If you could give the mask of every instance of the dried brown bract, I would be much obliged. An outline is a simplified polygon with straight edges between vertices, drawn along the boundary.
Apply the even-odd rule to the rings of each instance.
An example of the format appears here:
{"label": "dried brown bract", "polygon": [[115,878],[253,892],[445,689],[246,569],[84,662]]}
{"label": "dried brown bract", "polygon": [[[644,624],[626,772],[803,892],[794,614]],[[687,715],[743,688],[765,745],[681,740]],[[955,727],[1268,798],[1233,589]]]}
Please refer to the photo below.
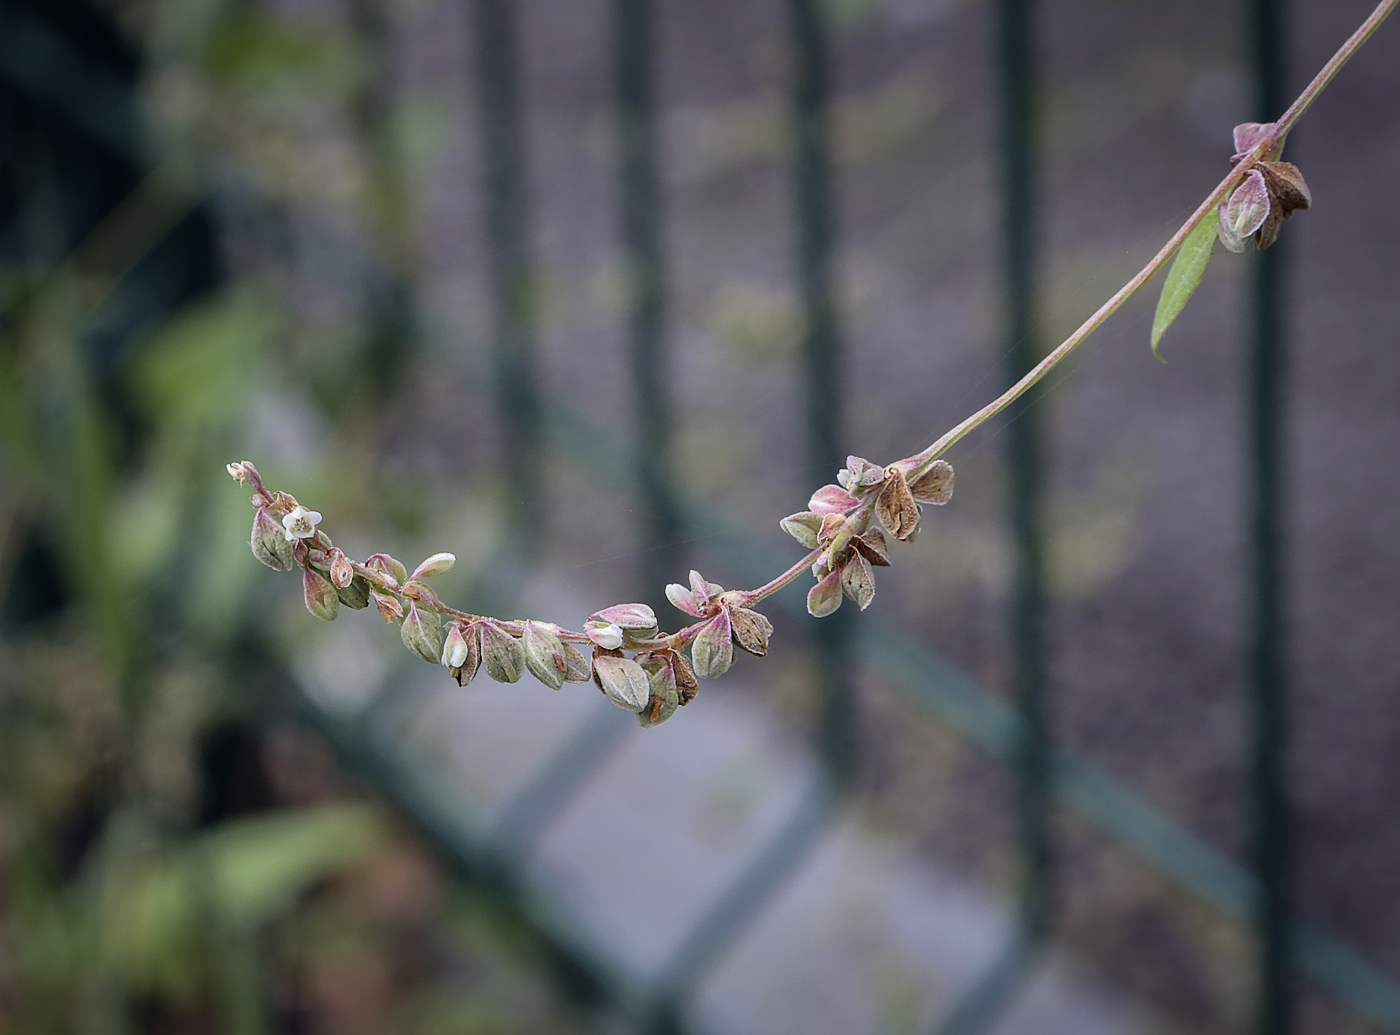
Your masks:
{"label": "dried brown bract", "polygon": [[773,628],[768,619],[757,611],[737,606],[730,611],[733,643],[749,653],[759,657],[766,655]]}
{"label": "dried brown bract", "polygon": [[876,512],[881,522],[898,540],[905,541],[912,539],[917,533],[920,520],[919,507],[902,471],[895,467],[887,468],[887,476],[876,503]]}

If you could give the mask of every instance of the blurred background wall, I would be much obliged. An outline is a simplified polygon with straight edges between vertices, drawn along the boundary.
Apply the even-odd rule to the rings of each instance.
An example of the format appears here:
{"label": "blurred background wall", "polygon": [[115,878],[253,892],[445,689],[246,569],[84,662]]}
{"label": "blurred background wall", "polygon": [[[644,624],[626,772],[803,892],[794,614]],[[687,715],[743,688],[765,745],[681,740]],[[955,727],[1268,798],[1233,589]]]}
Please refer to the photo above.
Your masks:
{"label": "blurred background wall", "polygon": [[[727,587],[757,584],[798,557],[777,526],[849,452],[884,462],[913,453],[998,392],[1017,342],[1047,349],[1138,269],[1228,168],[1231,126],[1256,117],[1249,11],[1203,2],[1048,0],[1027,10],[1034,108],[1027,325],[1008,339],[1005,10],[988,0],[656,0],[2,0],[0,36],[0,1027],[21,1031],[565,1031],[723,1020],[724,1010],[640,1007],[557,922],[501,825],[475,823],[501,772],[556,776],[530,834],[541,839],[600,773],[635,789],[650,773],[620,746],[652,736],[688,761],[646,821],[695,798],[701,842],[771,789],[760,775],[710,793],[705,738],[683,739],[705,709],[807,758],[822,790],[774,828],[774,863],[694,959],[716,967],[786,883],[795,882],[826,810],[995,903],[1022,895],[1037,835],[1052,846],[1043,877],[1049,935],[1095,987],[1135,1005],[1137,1030],[1231,1032],[1255,1027],[1260,998],[1248,879],[1251,856],[1251,368],[1252,258],[1218,257],[1155,363],[1146,346],[1153,300],[1137,299],[1050,377],[1027,415],[994,420],[954,448],[959,492],[896,557],[870,610],[822,632],[789,593],[769,658],[744,662],[659,731],[621,730],[550,695],[408,667],[397,635],[367,611],[326,626],[304,612],[296,585],[248,556],[246,495],[222,470],[241,457],[311,507],[352,555],[456,553],[444,600],[574,626],[606,604],[644,598],[672,623],[659,587],[693,566]],[[1288,141],[1315,199],[1281,239],[1283,633],[1289,886],[1296,915],[1334,936],[1291,981],[1292,1031],[1395,1031],[1400,960],[1400,648],[1400,496],[1390,473],[1400,440],[1395,175],[1400,159],[1400,27],[1385,25]],[[1037,428],[1044,739],[1094,776],[1053,785],[1018,753],[1017,545],[1008,444]],[[1284,94],[1291,99],[1370,7],[1299,0],[1283,11]],[[872,979],[859,1020],[820,1030],[925,1031],[957,1000],[916,976]],[[424,724],[489,768],[426,795],[416,776]],[[1120,791],[1172,825],[1166,843],[1102,812]],[[625,837],[599,849],[598,867],[644,865],[648,851]],[[757,1030],[819,1030],[778,1005]],[[913,677],[896,673],[894,643],[916,647]],[[600,802],[625,819],[640,801],[625,790]]]}

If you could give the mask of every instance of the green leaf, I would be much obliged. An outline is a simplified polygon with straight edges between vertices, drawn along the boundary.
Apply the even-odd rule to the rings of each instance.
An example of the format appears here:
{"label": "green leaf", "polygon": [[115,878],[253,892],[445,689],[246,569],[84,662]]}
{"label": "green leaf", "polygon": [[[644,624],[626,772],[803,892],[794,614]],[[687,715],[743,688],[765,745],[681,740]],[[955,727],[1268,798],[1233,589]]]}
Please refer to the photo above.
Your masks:
{"label": "green leaf", "polygon": [[1193,229],[1180,246],[1164,284],[1154,317],[1151,333],[1151,345],[1154,356],[1161,361],[1165,362],[1158,349],[1159,343],[1165,331],[1177,317],[1198,287],[1210,258],[1212,247],[1217,236],[1216,221],[1213,214],[1209,214]]}

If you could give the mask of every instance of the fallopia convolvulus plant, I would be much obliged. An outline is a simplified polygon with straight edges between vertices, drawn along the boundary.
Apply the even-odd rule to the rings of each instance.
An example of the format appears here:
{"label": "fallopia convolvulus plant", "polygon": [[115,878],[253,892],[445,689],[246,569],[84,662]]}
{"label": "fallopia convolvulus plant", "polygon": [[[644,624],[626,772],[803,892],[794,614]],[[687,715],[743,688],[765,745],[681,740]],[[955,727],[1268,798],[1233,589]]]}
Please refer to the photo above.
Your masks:
{"label": "fallopia convolvulus plant", "polygon": [[412,570],[388,554],[377,553],[360,562],[350,559],[321,528],[322,514],[305,507],[288,493],[268,489],[250,461],[227,464],[229,475],[253,488],[252,552],[261,562],[277,570],[301,569],[305,607],[318,618],[335,620],[341,606],[366,610],[372,603],[388,623],[398,623],[404,647],[425,661],[444,666],[460,686],[482,672],[498,682],[515,683],[527,672],[557,690],[566,682],[593,682],[612,702],[637,714],[644,727],[663,721],[696,696],[700,678],[717,678],[733,665],[737,650],[763,657],[774,627],[754,606],[810,568],[817,580],[808,595],[808,610],[818,618],[830,614],[847,597],[863,610],[874,596],[873,566],[890,565],[885,536],[876,519],[898,540],[916,536],[923,503],[942,505],[952,496],[953,471],[945,461],[935,460],[913,478],[899,464],[885,468],[853,455],[835,483],[817,490],[806,509],[782,520],[782,527],[810,551],[807,556],[771,582],[752,590],[726,590],[692,570],[687,585],[670,584],[665,593],[673,606],[695,620],[673,633],[662,633],[654,609],[643,603],[618,604],[593,613],[580,631],[536,619],[508,620],[461,611],[442,602],[427,580],[451,570],[456,556],[443,552],[426,558]]}
{"label": "fallopia convolvulus plant", "polygon": [[527,671],[556,690],[567,682],[593,682],[613,703],[634,713],[645,727],[661,722],[695,697],[701,678],[719,678],[735,663],[736,650],[762,658],[774,629],[755,605],[809,571],[815,580],[807,595],[807,609],[817,619],[833,613],[846,598],[864,610],[875,593],[874,569],[892,564],[886,533],[903,542],[918,533],[924,505],[943,505],[953,495],[953,469],[941,456],[963,436],[1004,409],[1048,373],[1174,257],[1153,319],[1152,351],[1198,286],[1217,238],[1231,253],[1272,246],[1284,221],[1312,205],[1312,196],[1298,168],[1280,159],[1286,135],[1340,69],[1400,2],[1383,0],[1277,122],[1236,126],[1231,170],[1152,260],[1086,321],[1012,387],[917,454],[884,466],[852,455],[833,483],[817,489],[806,509],[783,518],[780,526],[809,552],[770,582],[751,590],[726,590],[692,570],[686,585],[670,584],[665,592],[671,604],[694,621],[665,634],[652,607],[638,602],[599,609],[576,631],[536,619],[508,620],[461,611],[442,602],[428,583],[455,563],[452,553],[434,553],[412,570],[383,552],[356,562],[335,546],[320,526],[322,517],[285,492],[267,489],[252,462],[229,463],[229,474],[253,488],[252,553],[277,570],[301,569],[306,607],[316,616],[332,621],[342,605],[357,610],[373,605],[389,623],[398,623],[403,644],[422,660],[443,665],[460,686],[482,673],[499,682],[516,683]]}

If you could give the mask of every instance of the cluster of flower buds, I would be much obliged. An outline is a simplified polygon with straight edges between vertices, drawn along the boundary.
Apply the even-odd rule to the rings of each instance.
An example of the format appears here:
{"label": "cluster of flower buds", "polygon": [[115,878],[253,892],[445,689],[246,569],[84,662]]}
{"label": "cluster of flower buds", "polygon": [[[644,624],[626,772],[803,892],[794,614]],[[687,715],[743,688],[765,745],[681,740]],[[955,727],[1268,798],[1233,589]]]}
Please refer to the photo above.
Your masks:
{"label": "cluster of flower buds", "polygon": [[[283,492],[268,492],[252,463],[228,464],[229,474],[255,488],[252,552],[264,563],[281,571],[301,567],[306,608],[321,619],[334,620],[341,604],[360,610],[372,604],[388,623],[398,623],[404,647],[427,662],[443,665],[460,686],[482,672],[498,682],[515,683],[528,671],[546,685],[559,690],[565,682],[593,682],[611,702],[636,714],[643,727],[663,722],[697,695],[699,678],[719,678],[734,664],[736,648],[760,658],[767,653],[773,625],[751,605],[804,571],[810,557],[758,591],[728,591],[691,570],[688,585],[672,584],[665,589],[670,603],[696,621],[675,633],[662,635],[653,608],[641,603],[618,604],[593,613],[580,633],[537,620],[508,621],[459,611],[443,604],[425,581],[450,571],[456,558],[450,553],[435,553],[412,570],[387,553],[372,554],[362,564],[347,557],[320,528],[322,517]],[[921,503],[944,504],[952,494],[952,468],[936,460],[909,480],[913,460],[885,468],[852,456],[834,484],[818,489],[807,510],[782,520],[783,527],[818,556],[811,567],[818,580],[808,598],[809,611],[818,617],[834,612],[844,594],[865,609],[874,594],[872,567],[889,565],[884,532],[870,524],[874,514],[897,539],[911,539],[918,530]],[[591,658],[579,649],[591,645]]]}
{"label": "cluster of flower buds", "polygon": [[696,631],[690,649],[696,673],[705,678],[717,678],[733,665],[735,646],[759,658],[766,654],[773,627],[766,617],[746,606],[748,596],[741,591],[725,592],[721,586],[709,582],[693,569],[689,576],[689,588],[673,583],[666,586],[666,595],[672,604],[685,613],[705,620],[692,628]]}
{"label": "cluster of flower buds", "polygon": [[[451,621],[434,660],[444,665],[458,684],[464,686],[482,669],[497,682],[516,683],[527,670],[543,683],[557,690],[566,682],[587,682],[591,675],[589,660],[577,647],[562,640],[557,626],[541,622],[505,623],[489,618]],[[512,623],[520,626],[519,633],[511,629]]]}
{"label": "cluster of flower buds", "polygon": [[[1274,160],[1260,160],[1247,174],[1243,182],[1220,205],[1218,211],[1218,229],[1221,242],[1232,252],[1243,252],[1253,242],[1260,250],[1269,247],[1276,239],[1282,222],[1291,218],[1295,211],[1307,209],[1311,204],[1311,193],[1299,170],[1291,163]],[[1276,128],[1276,124],[1245,123],[1235,127],[1233,135],[1236,153],[1231,161],[1240,161],[1262,143]],[[1270,154],[1275,158],[1281,145]]]}
{"label": "cluster of flower buds", "polygon": [[846,596],[864,610],[874,596],[873,566],[890,566],[885,534],[871,524],[871,510],[888,531],[898,539],[907,542],[917,535],[921,519],[921,504],[944,505],[953,495],[954,476],[952,466],[937,459],[911,481],[900,463],[884,467],[852,455],[838,475],[838,483],[821,487],[809,500],[809,510],[790,515],[779,523],[784,530],[808,549],[821,551],[811,570],[817,581],[809,592],[806,604],[811,615],[821,618],[835,611]]}

